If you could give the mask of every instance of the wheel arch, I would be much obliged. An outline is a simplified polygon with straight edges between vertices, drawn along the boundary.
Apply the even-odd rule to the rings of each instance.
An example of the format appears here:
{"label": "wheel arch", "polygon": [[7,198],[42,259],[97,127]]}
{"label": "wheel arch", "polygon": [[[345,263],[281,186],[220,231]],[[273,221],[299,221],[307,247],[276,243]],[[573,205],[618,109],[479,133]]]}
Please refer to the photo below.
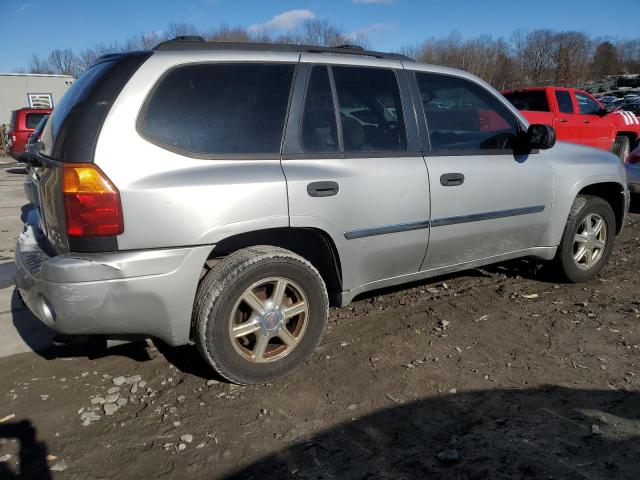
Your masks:
{"label": "wheel arch", "polygon": [[614,141],[619,136],[624,136],[629,138],[632,151],[638,144],[638,132],[628,131],[619,131],[615,134]]}
{"label": "wheel arch", "polygon": [[260,245],[266,245],[280,247],[291,251],[301,256],[307,260],[318,270],[326,285],[331,306],[339,306],[342,289],[342,268],[339,253],[333,240],[327,232],[316,228],[298,227],[281,227],[249,231],[227,237],[217,242],[215,246],[209,255],[208,262],[212,261],[244,248]]}
{"label": "wheel arch", "polygon": [[616,234],[620,233],[623,227],[625,214],[625,205],[623,192],[625,187],[621,184],[616,182],[603,182],[601,183],[596,183],[585,186],[578,193],[578,195],[590,195],[599,197],[607,201],[613,209],[616,221]]}

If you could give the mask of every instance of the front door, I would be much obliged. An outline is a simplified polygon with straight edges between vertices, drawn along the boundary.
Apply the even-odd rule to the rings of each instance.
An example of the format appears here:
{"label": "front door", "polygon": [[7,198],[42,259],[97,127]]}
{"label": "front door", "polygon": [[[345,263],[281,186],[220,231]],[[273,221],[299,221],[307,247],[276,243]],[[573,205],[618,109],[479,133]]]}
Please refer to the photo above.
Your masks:
{"label": "front door", "polygon": [[613,129],[613,123],[611,117],[599,114],[602,108],[592,97],[584,93],[576,92],[575,95],[580,115],[580,119],[582,123],[581,135],[582,143],[597,148],[608,150],[611,148],[611,133]]}
{"label": "front door", "polygon": [[304,54],[299,72],[287,129],[282,164],[287,182],[291,227],[317,228],[329,234],[335,243],[342,263],[343,290],[349,290],[379,280],[417,272],[423,260],[428,240],[429,206],[429,186],[426,168],[418,145],[414,119],[403,108],[400,91],[407,86],[396,80],[402,73],[390,68],[371,68],[364,66],[311,65],[304,62],[326,61],[326,55]]}
{"label": "front door", "polygon": [[433,270],[520,251],[535,246],[547,225],[553,197],[553,180],[550,162],[546,153],[515,154],[511,147],[514,137],[520,129],[519,119],[484,87],[470,80],[456,76],[417,72],[416,78],[426,119],[430,150],[425,158],[429,172],[431,191],[431,226],[429,246],[422,270]]}

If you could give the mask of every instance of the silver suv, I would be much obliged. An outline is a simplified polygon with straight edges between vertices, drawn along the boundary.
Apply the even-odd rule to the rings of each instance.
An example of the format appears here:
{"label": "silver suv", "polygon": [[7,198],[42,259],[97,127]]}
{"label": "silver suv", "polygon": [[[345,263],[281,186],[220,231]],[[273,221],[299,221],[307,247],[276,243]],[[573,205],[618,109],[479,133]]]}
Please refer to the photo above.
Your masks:
{"label": "silver suv", "polygon": [[37,195],[16,251],[18,289],[29,308],[47,325],[65,334],[145,335],[175,346],[194,342],[207,363],[230,381],[248,384],[268,382],[288,374],[307,360],[323,335],[329,305],[344,306],[362,292],[524,256],[553,261],[568,281],[590,280],[604,268],[630,203],[623,167],[615,155],[581,146],[557,143],[551,127],[529,124],[498,92],[480,79],[462,71],[417,63],[406,57],[346,47],[327,48],[287,45],[245,45],[205,42],[198,38],[180,38],[158,45],[153,51],[103,56],[69,90],[50,117],[37,152],[30,157]]}

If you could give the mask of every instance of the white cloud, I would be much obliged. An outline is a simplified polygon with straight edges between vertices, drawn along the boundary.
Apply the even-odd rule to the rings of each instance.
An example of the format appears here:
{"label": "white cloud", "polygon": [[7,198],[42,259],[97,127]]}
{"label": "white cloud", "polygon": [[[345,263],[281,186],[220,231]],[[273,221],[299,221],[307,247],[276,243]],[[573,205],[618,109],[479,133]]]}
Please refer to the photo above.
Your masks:
{"label": "white cloud", "polygon": [[392,3],[396,0],[353,0],[353,3],[360,4],[385,4],[387,5]]}
{"label": "white cloud", "polygon": [[34,3],[25,3],[19,7],[14,13],[15,14],[19,14],[25,11],[30,8],[34,7],[37,5]]}
{"label": "white cloud", "polygon": [[295,29],[299,24],[305,20],[315,18],[315,14],[311,10],[305,9],[292,9],[294,10],[289,10],[274,16],[274,17],[264,23],[251,25],[248,30],[253,33],[264,31],[270,31],[283,32]]}

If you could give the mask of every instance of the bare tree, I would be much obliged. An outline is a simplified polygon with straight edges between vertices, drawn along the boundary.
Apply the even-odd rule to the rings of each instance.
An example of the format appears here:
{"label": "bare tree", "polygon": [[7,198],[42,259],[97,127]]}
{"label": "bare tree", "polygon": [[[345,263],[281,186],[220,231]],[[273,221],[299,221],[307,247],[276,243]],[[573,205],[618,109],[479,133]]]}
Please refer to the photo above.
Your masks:
{"label": "bare tree", "polygon": [[347,34],[327,20],[318,18],[309,18],[303,23],[302,32],[302,41],[307,44],[321,46],[335,46],[348,43]]}

